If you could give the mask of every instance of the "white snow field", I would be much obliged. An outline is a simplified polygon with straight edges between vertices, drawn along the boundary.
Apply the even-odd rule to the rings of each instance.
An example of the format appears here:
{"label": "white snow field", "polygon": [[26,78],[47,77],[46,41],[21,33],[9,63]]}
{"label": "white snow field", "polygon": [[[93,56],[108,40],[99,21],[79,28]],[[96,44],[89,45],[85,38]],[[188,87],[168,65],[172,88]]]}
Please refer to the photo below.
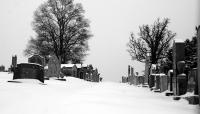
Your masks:
{"label": "white snow field", "polygon": [[70,77],[66,78],[67,81],[49,80],[45,80],[45,85],[39,84],[37,80],[19,80],[23,83],[17,83],[7,82],[8,80],[12,80],[12,74],[5,73],[1,72],[0,75],[0,114],[200,114],[200,109],[198,105],[189,105],[187,101],[183,100],[177,101],[172,100],[172,97],[168,97],[161,93],[155,93],[151,91],[147,88],[138,87],[120,83],[108,82],[94,83]]}

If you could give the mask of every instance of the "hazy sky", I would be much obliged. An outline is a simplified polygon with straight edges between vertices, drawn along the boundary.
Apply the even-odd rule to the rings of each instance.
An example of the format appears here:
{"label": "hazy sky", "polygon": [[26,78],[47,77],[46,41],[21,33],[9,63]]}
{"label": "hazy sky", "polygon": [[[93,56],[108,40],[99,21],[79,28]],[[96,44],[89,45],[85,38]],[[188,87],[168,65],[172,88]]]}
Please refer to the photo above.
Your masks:
{"label": "hazy sky", "polygon": [[[86,59],[85,63],[89,64],[93,64],[93,66],[98,68],[101,75],[105,80],[116,81],[120,81],[122,76],[127,75],[127,69],[128,65],[132,65],[136,71],[140,72],[144,70],[144,65],[136,61],[132,61],[127,51],[127,45],[131,31],[137,36],[139,30],[139,26],[145,24],[152,24],[158,17],[162,18],[166,17],[170,19],[169,29],[177,33],[176,38],[184,39],[189,38],[189,40],[195,33],[195,26],[200,24],[199,20],[199,0],[76,0],[76,2],[82,3],[84,8],[86,12],[85,15],[91,22],[91,31],[94,36],[89,40],[90,51],[88,52],[89,54]],[[0,9],[0,34],[1,32],[0,41],[0,64],[6,65],[7,68],[11,63],[11,56],[17,53],[18,59],[18,63],[27,62],[27,58],[23,57],[23,51],[26,47],[29,38],[34,35],[31,25],[31,21],[33,20],[33,13],[36,9],[42,2],[47,0],[1,0]]]}

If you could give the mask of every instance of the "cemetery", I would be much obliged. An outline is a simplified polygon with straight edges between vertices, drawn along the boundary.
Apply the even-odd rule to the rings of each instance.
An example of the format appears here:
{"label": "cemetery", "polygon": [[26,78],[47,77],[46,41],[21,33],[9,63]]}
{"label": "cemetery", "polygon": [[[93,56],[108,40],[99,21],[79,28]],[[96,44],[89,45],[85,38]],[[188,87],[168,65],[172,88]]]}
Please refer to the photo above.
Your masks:
{"label": "cemetery", "polygon": [[131,85],[142,85],[142,87],[147,87],[152,91],[161,93],[164,92],[166,96],[172,96],[174,100],[186,99],[187,100],[189,104],[200,104],[200,74],[199,76],[200,70],[200,27],[198,28],[197,41],[197,49],[198,47],[197,54],[197,64],[198,64],[197,68],[193,68],[187,72],[186,73],[185,52],[185,46],[183,41],[179,39],[175,39],[173,43],[173,69],[171,69],[166,72],[167,68],[166,70],[164,67],[157,64],[150,64],[148,58],[147,59],[145,63],[145,72],[144,76],[138,76],[133,72],[133,68],[129,64],[128,67],[128,77],[124,76],[123,75],[121,83],[127,83]]}
{"label": "cemetery", "polygon": [[0,6],[1,11],[0,26],[1,33],[0,52],[0,114],[200,114],[200,23],[199,6],[200,0],[124,0],[110,0],[106,1],[102,0],[10,0],[2,0]]}
{"label": "cemetery", "polygon": [[14,80],[19,79],[36,79],[43,83],[44,83],[45,80],[54,79],[64,81],[66,81],[67,80],[63,78],[66,77],[73,77],[81,79],[88,81],[95,82],[99,82],[103,79],[100,76],[100,74],[97,69],[90,68],[91,65],[79,64],[61,64],[55,55],[50,55],[49,57],[49,61],[47,62],[46,63],[44,57],[38,55],[34,55],[28,58],[28,63],[17,63],[17,57],[16,55],[12,57],[12,61],[11,68],[8,68],[12,70],[9,72],[13,72],[13,81],[8,81],[11,82],[17,82]]}

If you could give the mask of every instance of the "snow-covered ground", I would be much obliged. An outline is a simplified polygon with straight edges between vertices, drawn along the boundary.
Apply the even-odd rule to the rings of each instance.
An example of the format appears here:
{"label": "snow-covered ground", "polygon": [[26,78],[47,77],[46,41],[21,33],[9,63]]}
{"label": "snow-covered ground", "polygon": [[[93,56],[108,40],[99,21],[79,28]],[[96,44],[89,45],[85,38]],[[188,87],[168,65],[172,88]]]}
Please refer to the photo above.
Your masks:
{"label": "snow-covered ground", "polygon": [[172,97],[167,97],[160,93],[155,93],[146,88],[132,86],[125,84],[110,82],[93,83],[70,77],[66,78],[68,81],[49,80],[45,81],[46,85],[38,84],[38,80],[19,80],[24,83],[15,83],[7,82],[8,80],[12,80],[12,74],[4,73],[0,72],[0,114],[200,114],[200,109],[198,105],[189,105],[187,101],[183,100],[177,101],[172,100]]}

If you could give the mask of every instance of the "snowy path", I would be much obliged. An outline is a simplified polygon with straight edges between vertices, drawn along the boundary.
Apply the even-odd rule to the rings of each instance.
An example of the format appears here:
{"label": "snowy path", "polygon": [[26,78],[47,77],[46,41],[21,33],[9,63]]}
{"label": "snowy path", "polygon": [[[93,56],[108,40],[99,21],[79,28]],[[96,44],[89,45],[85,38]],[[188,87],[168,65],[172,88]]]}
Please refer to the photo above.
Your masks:
{"label": "snowy path", "polygon": [[178,101],[174,101],[171,97],[167,97],[162,94],[158,93],[154,93],[150,91],[146,88],[137,87],[124,84],[110,82],[94,83],[88,82],[81,80],[73,78],[67,78],[66,82],[51,80],[44,82],[48,85],[41,85],[36,82],[27,80],[23,83],[8,83],[7,81],[12,79],[12,75],[9,75],[4,73],[0,73],[0,114],[63,114],[120,114],[198,114],[200,109],[198,105],[190,105],[184,100]]}

